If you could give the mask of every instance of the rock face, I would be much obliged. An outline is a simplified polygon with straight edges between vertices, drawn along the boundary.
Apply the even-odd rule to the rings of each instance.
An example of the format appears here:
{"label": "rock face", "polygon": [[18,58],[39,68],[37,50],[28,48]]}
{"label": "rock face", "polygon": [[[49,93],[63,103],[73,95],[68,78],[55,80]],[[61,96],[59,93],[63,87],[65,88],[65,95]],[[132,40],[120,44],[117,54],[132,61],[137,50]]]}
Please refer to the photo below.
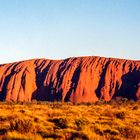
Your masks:
{"label": "rock face", "polygon": [[60,101],[83,102],[95,102],[100,99],[103,99],[107,101],[117,96],[121,96],[130,99],[140,99],[140,61],[135,61],[119,59],[108,58],[98,57],[79,57],[77,58],[71,58],[63,60],[55,60],[37,59],[19,62],[1,65],[0,66],[0,99],[1,101],[5,100],[10,101],[8,100],[17,101],[30,101],[34,99],[38,100],[49,101]]}

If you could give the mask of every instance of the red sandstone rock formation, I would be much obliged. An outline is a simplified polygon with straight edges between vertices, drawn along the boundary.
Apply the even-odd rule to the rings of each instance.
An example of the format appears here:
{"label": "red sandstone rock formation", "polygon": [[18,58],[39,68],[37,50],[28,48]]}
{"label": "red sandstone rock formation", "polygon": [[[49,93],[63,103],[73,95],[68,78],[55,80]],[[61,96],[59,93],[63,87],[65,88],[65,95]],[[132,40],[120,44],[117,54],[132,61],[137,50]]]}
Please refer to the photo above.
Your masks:
{"label": "red sandstone rock formation", "polygon": [[94,102],[100,99],[103,99],[107,101],[117,96],[121,96],[130,99],[140,99],[140,89],[139,85],[140,81],[140,61],[135,61],[118,59],[98,57],[79,57],[77,58],[71,58],[63,60],[54,60],[38,59],[19,62],[1,65],[0,66],[0,100],[25,101],[31,101],[32,99],[50,101],[58,100],[61,101],[84,102]]}

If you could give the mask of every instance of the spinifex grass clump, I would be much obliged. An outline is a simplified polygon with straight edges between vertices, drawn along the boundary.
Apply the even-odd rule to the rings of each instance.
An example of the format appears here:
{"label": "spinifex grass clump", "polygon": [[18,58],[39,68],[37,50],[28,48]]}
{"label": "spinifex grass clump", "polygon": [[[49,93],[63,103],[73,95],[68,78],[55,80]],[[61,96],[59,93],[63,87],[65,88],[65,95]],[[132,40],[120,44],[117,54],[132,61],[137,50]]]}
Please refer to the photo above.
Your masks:
{"label": "spinifex grass clump", "polygon": [[68,127],[68,122],[66,118],[56,118],[49,120],[55,124],[55,126],[57,126],[59,128],[64,129]]}
{"label": "spinifex grass clump", "polygon": [[13,131],[17,131],[21,133],[27,133],[32,131],[33,133],[34,130],[33,125],[31,120],[25,120],[17,119],[15,120],[11,120],[10,123],[10,130]]}

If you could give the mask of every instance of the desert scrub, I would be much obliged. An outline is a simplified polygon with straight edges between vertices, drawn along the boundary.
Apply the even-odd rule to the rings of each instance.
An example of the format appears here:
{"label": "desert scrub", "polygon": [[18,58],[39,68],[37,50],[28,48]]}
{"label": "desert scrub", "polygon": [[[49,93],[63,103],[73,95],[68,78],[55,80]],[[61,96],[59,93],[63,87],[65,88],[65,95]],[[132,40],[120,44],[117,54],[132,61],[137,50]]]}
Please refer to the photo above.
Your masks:
{"label": "desert scrub", "polygon": [[119,130],[121,135],[127,139],[133,139],[140,138],[140,135],[139,130],[135,129],[135,127],[128,126],[126,127],[119,127],[118,130]]}
{"label": "desert scrub", "polygon": [[17,131],[21,133],[23,133],[34,132],[34,128],[35,129],[31,120],[23,120],[18,119],[14,120],[11,120],[10,123],[10,131]]}
{"label": "desert scrub", "polygon": [[112,105],[108,103],[98,105],[92,104],[87,104],[73,105],[70,103],[63,103],[57,102],[53,103],[45,102],[41,102],[41,104],[36,103],[20,104],[9,104],[4,103],[0,104],[0,139],[14,140],[19,139],[25,140],[29,138],[35,140],[37,137],[37,140],[41,139],[64,140],[95,140],[120,140],[133,139],[140,140],[140,111],[139,107],[140,103],[136,102],[132,103],[128,101],[121,104],[116,102]]}
{"label": "desert scrub", "polygon": [[66,118],[52,118],[54,119],[50,119],[49,121],[54,123],[56,127],[63,129],[64,129],[68,127],[68,122]]}
{"label": "desert scrub", "polygon": [[75,123],[77,127],[77,129],[78,131],[83,129],[85,127],[83,126],[89,125],[89,122],[84,118],[78,118],[80,119],[75,119]]}
{"label": "desert scrub", "polygon": [[13,132],[9,132],[5,135],[4,136],[2,139],[3,140],[43,140],[41,136],[37,134],[28,133],[24,134],[22,134],[16,131],[11,131]]}
{"label": "desert scrub", "polygon": [[138,110],[139,108],[139,106],[137,105],[135,106],[134,106],[132,110]]}
{"label": "desert scrub", "polygon": [[122,112],[117,112],[116,114],[116,118],[121,119],[123,119],[121,120],[125,119],[126,115],[125,112],[121,111]]}

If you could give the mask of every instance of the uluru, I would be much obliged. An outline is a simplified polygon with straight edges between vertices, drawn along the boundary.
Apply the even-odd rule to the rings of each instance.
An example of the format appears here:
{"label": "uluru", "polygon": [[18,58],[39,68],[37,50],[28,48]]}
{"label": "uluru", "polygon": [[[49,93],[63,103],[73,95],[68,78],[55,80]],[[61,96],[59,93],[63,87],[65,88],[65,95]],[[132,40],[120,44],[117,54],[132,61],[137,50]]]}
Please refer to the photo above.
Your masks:
{"label": "uluru", "polygon": [[138,100],[140,97],[140,61],[111,58],[107,58],[95,56],[89,56],[85,57],[74,57],[62,60],[37,59],[23,61],[6,64],[0,65],[0,101],[30,101],[35,100],[46,101],[79,102],[95,102],[101,99],[108,101],[118,96],[130,99]]}

